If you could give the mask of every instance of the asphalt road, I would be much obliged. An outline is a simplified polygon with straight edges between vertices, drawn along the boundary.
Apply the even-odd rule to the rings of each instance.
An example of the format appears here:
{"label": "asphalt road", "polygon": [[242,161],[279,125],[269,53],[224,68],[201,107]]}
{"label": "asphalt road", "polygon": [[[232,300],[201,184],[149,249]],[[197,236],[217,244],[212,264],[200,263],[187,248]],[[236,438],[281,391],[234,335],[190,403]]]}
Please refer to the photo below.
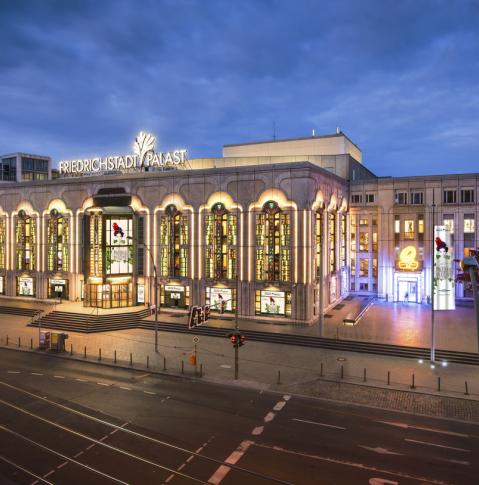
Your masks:
{"label": "asphalt road", "polygon": [[479,470],[479,425],[462,423],[333,402],[264,392],[120,369],[9,350],[0,350],[0,483],[5,484],[93,484],[114,483],[187,485],[197,483],[244,485],[288,483],[293,484],[476,484]]}

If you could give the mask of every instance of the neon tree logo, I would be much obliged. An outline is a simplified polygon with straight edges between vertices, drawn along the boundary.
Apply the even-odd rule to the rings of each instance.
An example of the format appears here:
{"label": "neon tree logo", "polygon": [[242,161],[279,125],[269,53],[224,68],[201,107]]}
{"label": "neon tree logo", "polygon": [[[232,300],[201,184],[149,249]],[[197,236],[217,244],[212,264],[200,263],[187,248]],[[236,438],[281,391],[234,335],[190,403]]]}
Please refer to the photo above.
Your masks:
{"label": "neon tree logo", "polygon": [[136,138],[133,147],[133,154],[125,155],[102,157],[98,157],[87,159],[59,161],[59,167],[60,175],[74,176],[83,175],[89,175],[113,172],[126,172],[137,171],[151,167],[163,168],[167,167],[172,168],[178,168],[183,167],[187,159],[187,149],[182,149],[165,152],[158,152],[155,147],[156,143],[156,139],[152,134],[144,132],[140,132]]}

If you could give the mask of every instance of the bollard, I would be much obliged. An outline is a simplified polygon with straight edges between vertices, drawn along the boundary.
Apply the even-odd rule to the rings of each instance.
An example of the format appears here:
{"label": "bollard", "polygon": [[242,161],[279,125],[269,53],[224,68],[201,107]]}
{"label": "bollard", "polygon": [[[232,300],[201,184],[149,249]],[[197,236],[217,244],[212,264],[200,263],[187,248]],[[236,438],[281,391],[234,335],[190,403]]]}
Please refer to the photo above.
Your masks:
{"label": "bollard", "polygon": [[344,377],[344,368],[342,363],[341,365],[341,379],[345,378]]}
{"label": "bollard", "polygon": [[118,351],[114,350],[114,362],[116,365],[117,361],[117,352]]}
{"label": "bollard", "polygon": [[84,346],[84,358],[86,358],[86,346]]}
{"label": "bollard", "polygon": [[366,374],[366,368],[364,368],[363,373],[363,382],[366,382],[367,379]]}
{"label": "bollard", "polygon": [[281,384],[281,372],[282,371],[278,370],[278,377],[277,384]]}
{"label": "bollard", "polygon": [[18,339],[18,347],[21,347],[21,341],[19,336]]}
{"label": "bollard", "polygon": [[200,364],[200,377],[203,377],[203,364]]}
{"label": "bollard", "polygon": [[149,356],[147,356],[147,362],[146,365],[148,369],[149,367]]}
{"label": "bollard", "polygon": [[166,357],[164,357],[163,360],[163,370],[166,371]]}
{"label": "bollard", "polygon": [[441,390],[441,378],[442,377],[438,376],[438,387],[437,389],[439,393]]}
{"label": "bollard", "polygon": [[6,339],[6,344],[8,347],[9,343],[9,337],[7,334]]}
{"label": "bollard", "polygon": [[323,364],[321,361],[320,368],[320,377],[323,377]]}
{"label": "bollard", "polygon": [[466,380],[465,382],[465,395],[469,395],[468,387],[468,383]]}
{"label": "bollard", "polygon": [[184,374],[184,362],[182,359],[181,364],[181,373]]}
{"label": "bollard", "polygon": [[387,376],[387,385],[390,385],[390,371],[388,371]]}
{"label": "bollard", "polygon": [[132,366],[133,365],[132,354],[131,352],[130,354],[130,366]]}
{"label": "bollard", "polygon": [[31,337],[31,344],[30,348],[33,349],[33,340]]}
{"label": "bollard", "polygon": [[411,389],[415,389],[415,376],[413,372],[412,377],[412,383],[410,387]]}
{"label": "bollard", "polygon": [[101,348],[99,348],[99,359],[98,357],[99,361],[101,361],[102,358],[101,353]]}
{"label": "bollard", "polygon": [[71,343],[70,345],[70,354],[72,357],[73,353],[73,347]]}

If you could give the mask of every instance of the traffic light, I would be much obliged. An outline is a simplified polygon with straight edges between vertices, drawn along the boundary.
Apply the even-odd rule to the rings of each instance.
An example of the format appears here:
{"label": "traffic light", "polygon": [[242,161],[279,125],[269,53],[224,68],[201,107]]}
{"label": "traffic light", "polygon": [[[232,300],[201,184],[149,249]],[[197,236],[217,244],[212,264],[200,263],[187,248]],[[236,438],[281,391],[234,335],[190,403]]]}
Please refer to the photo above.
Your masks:
{"label": "traffic light", "polygon": [[238,335],[235,333],[233,333],[231,334],[227,335],[235,348],[238,344],[239,338],[238,340]]}
{"label": "traffic light", "polygon": [[244,335],[240,334],[239,335],[239,345],[240,347],[244,345],[245,343],[246,337]]}
{"label": "traffic light", "polygon": [[239,332],[233,332],[228,335],[228,337],[235,348],[236,347],[240,347],[244,345],[245,343],[246,337]]}

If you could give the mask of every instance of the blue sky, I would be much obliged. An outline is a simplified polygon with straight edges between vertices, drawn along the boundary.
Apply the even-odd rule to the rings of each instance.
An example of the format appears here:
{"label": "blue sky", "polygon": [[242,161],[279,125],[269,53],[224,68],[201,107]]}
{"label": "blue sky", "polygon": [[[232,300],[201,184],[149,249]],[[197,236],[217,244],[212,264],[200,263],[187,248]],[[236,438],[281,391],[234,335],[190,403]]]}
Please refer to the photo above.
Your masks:
{"label": "blue sky", "polygon": [[275,121],[277,137],[308,136],[313,128],[320,134],[333,133],[338,125],[362,150],[365,164],[378,175],[392,175],[479,172],[479,0],[449,0],[352,0],[348,1],[258,0],[234,2],[225,0],[90,1],[60,0],[0,0],[0,153],[22,151],[51,155],[54,160],[129,152],[137,131],[146,130],[158,135],[158,149],[188,147],[190,157],[220,156],[222,144],[271,139]]}

